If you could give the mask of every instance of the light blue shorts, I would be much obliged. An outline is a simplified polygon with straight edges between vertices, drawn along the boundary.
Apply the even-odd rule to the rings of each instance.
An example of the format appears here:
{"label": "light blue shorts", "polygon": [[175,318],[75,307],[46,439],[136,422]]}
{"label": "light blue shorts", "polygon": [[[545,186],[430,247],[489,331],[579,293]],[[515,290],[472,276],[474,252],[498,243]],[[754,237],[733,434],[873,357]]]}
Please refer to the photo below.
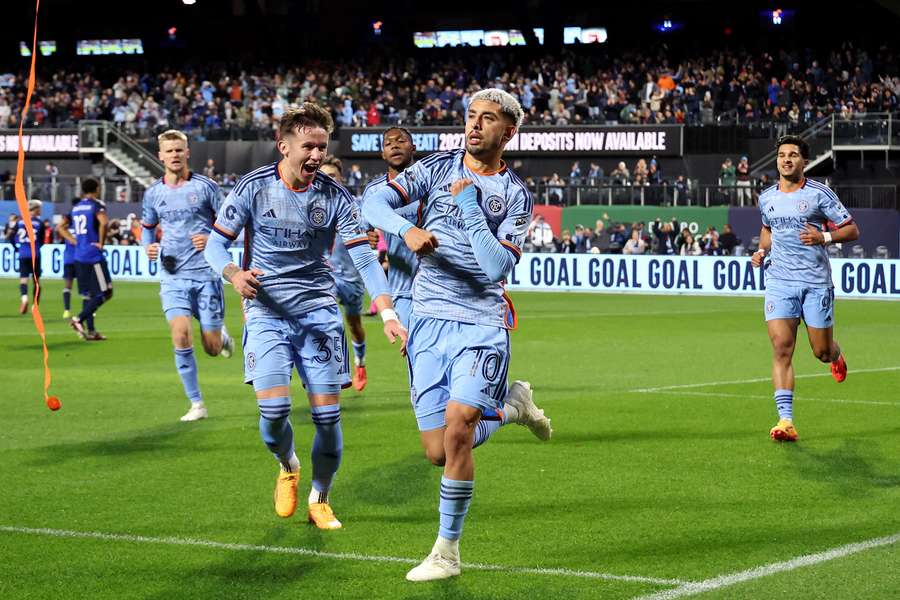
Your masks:
{"label": "light blue shorts", "polygon": [[245,383],[252,384],[257,391],[288,384],[295,367],[307,392],[322,394],[334,394],[349,386],[351,382],[348,351],[344,336],[343,320],[337,305],[317,309],[303,315],[289,319],[249,315],[245,324],[243,340],[245,371]]}
{"label": "light blue shorts", "polygon": [[444,415],[447,403],[451,400],[477,408],[484,414],[494,414],[502,408],[507,389],[507,378],[510,355],[509,332],[503,328],[469,324],[413,315],[410,320],[408,351],[412,376],[411,390],[413,406],[420,431],[436,429],[445,426]]}
{"label": "light blue shorts", "polygon": [[171,320],[175,317],[180,316],[194,317],[199,320],[202,330],[207,331],[221,330],[224,319],[224,294],[221,280],[204,281],[187,279],[173,278],[160,281],[160,294],[163,310],[167,320]]}
{"label": "light blue shorts", "polygon": [[335,277],[336,291],[338,299],[341,304],[344,307],[346,316],[357,316],[361,314],[363,301],[365,290],[364,286],[354,282],[350,283]]}
{"label": "light blue shorts", "polygon": [[764,308],[766,320],[802,318],[808,327],[823,329],[831,328],[834,324],[834,287],[813,287],[801,284],[797,285],[788,284],[767,279]]}
{"label": "light blue shorts", "polygon": [[407,297],[398,297],[393,299],[394,306],[402,325],[408,330],[410,325],[410,318],[412,314],[412,305],[413,307],[412,299]]}

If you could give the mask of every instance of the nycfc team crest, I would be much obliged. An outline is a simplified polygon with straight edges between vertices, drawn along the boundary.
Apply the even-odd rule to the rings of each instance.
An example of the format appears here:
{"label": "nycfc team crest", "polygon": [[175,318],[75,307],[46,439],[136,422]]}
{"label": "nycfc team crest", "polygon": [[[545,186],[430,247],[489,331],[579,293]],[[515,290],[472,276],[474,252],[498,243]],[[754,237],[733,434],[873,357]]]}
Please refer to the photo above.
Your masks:
{"label": "nycfc team crest", "polygon": [[311,223],[315,226],[320,226],[324,224],[326,219],[326,213],[325,209],[319,206],[315,206],[310,209],[309,214],[309,218]]}
{"label": "nycfc team crest", "polygon": [[809,204],[804,200],[800,200],[797,205],[797,210],[802,213],[805,213],[809,207]]}
{"label": "nycfc team crest", "polygon": [[247,362],[247,366],[248,370],[254,370],[256,361],[255,355],[253,352],[249,352],[251,353],[248,353],[246,358]]}
{"label": "nycfc team crest", "polygon": [[191,194],[188,199],[190,204],[197,204],[199,201],[199,196],[196,194]]}
{"label": "nycfc team crest", "polygon": [[775,307],[774,303],[770,301],[766,305],[766,310],[768,313],[772,313],[774,311]]}
{"label": "nycfc team crest", "polygon": [[488,197],[483,207],[486,209],[490,216],[495,217],[501,217],[505,213],[506,207],[506,203],[502,197],[498,195],[493,195]]}

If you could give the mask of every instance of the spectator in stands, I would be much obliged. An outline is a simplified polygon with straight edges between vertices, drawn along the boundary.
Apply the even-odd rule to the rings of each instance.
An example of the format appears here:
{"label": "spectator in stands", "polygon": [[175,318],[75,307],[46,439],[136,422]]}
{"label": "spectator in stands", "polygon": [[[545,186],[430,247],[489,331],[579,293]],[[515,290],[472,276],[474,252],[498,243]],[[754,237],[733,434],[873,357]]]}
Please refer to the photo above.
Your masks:
{"label": "spectator in stands", "polygon": [[736,183],[736,169],[730,157],[725,159],[720,169],[719,178],[718,182],[720,186],[720,192],[730,201],[733,197],[734,187]]}
{"label": "spectator in stands", "polygon": [[216,180],[217,173],[215,165],[215,162],[213,158],[209,158],[203,170],[203,175],[211,179]]}
{"label": "spectator in stands", "polygon": [[581,185],[581,172],[580,165],[579,161],[575,161],[570,169],[569,180],[570,185]]}
{"label": "spectator in stands", "polygon": [[614,224],[613,230],[610,233],[610,241],[609,252],[615,254],[622,253],[623,248],[628,239],[628,234],[625,225],[621,223]]}
{"label": "spectator in stands", "polygon": [[3,239],[6,241],[11,241],[11,237],[15,232],[17,223],[19,218],[17,214],[11,213],[8,218],[8,221],[4,228],[3,235]]}
{"label": "spectator in stands", "polygon": [[55,228],[53,228],[48,218],[43,220],[44,231],[44,235],[43,244],[48,244],[53,243],[53,236]]}
{"label": "spectator in stands", "polygon": [[736,173],[737,196],[738,202],[742,205],[746,202],[750,201],[752,195],[751,188],[750,168],[747,156],[742,156],[738,164],[735,169]]}
{"label": "spectator in stands", "polygon": [[560,177],[558,173],[553,173],[552,177],[548,180],[547,185],[548,194],[550,203],[558,205],[562,204],[565,191],[565,181]]}
{"label": "spectator in stands", "polygon": [[714,226],[709,226],[702,239],[703,253],[706,255],[722,255],[722,250],[718,242],[719,234]]}
{"label": "spectator in stands", "polygon": [[613,184],[626,186],[630,184],[631,177],[624,161],[620,161],[615,169],[609,174]]}
{"label": "spectator in stands", "polygon": [[636,164],[633,173],[633,185],[637,186],[648,185],[648,169],[646,160],[641,157]]}
{"label": "spectator in stands", "polygon": [[590,167],[587,178],[590,185],[599,185],[604,176],[603,170],[598,164],[591,162]]}
{"label": "spectator in stands", "polygon": [[678,222],[674,216],[671,222],[662,224],[657,217],[653,225],[653,232],[655,240],[655,248],[656,254],[663,255],[675,255],[677,251],[676,241]]}
{"label": "spectator in stands", "polygon": [[594,238],[591,243],[591,248],[597,248],[599,253],[608,253],[609,251],[611,239],[609,233],[606,228],[603,220],[597,219],[595,226]]}
{"label": "spectator in stands", "polygon": [[532,222],[529,226],[528,233],[534,252],[553,252],[555,249],[553,232],[551,226],[545,221],[544,216],[539,214]]}
{"label": "spectator in stands", "polygon": [[576,246],[575,242],[572,238],[570,231],[566,229],[562,231],[562,236],[559,243],[558,252],[566,254],[576,253]]}
{"label": "spectator in stands", "polygon": [[575,229],[575,233],[573,239],[575,246],[575,253],[583,253],[588,252],[587,240],[585,234],[584,227],[580,224],[576,224]]}
{"label": "spectator in stands", "polygon": [[700,247],[698,243],[690,232],[688,230],[680,239],[678,254],[682,256],[698,256],[702,254]]}
{"label": "spectator in stands", "polygon": [[724,254],[728,255],[732,255],[735,247],[739,245],[741,241],[734,233],[730,224],[725,224],[722,233],[718,238],[718,244],[721,248]]}
{"label": "spectator in stands", "polygon": [[621,253],[631,255],[640,254],[644,254],[646,250],[646,242],[641,238],[640,233],[637,229],[632,229],[630,238],[626,242]]}
{"label": "spectator in stands", "polygon": [[357,164],[352,164],[349,173],[347,177],[348,185],[351,189],[358,189],[362,187],[363,183],[363,174],[359,165]]}

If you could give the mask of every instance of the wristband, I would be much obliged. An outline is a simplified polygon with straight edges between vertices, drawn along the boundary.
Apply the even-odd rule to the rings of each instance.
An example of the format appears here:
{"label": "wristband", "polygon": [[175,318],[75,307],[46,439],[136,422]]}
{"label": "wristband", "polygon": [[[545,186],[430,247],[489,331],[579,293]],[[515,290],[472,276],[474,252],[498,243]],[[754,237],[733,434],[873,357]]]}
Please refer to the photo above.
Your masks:
{"label": "wristband", "polygon": [[399,318],[395,310],[391,308],[386,308],[381,311],[380,315],[384,323],[388,322],[386,321],[394,320],[399,322]]}
{"label": "wristband", "polygon": [[826,245],[832,243],[832,234],[829,232],[825,232],[823,233],[824,241],[823,245]]}

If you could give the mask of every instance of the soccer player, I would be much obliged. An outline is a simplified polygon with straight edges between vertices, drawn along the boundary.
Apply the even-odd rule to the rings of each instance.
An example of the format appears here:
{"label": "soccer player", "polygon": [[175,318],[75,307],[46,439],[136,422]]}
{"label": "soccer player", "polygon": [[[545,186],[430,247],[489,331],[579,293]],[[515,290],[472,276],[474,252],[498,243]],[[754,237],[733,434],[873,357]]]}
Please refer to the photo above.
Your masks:
{"label": "soccer player", "polygon": [[[113,296],[112,283],[103,251],[109,220],[103,202],[99,200],[100,187],[99,180],[87,177],[82,183],[83,197],[62,220],[57,226],[58,235],[76,245],[74,257],[76,274],[80,293],[84,299],[82,311],[70,321],[71,326],[80,337],[88,341],[101,341],[107,339],[95,329],[94,315],[101,306]],[[74,230],[74,236],[68,232],[70,225]]]}
{"label": "soccer player", "polygon": [[26,218],[30,219],[35,234],[35,250],[36,254],[34,263],[32,263],[32,253],[24,218],[17,221],[13,234],[13,246],[18,248],[20,283],[20,304],[19,313],[24,315],[27,311],[28,301],[28,282],[30,278],[33,282],[33,305],[39,302],[38,283],[42,272],[40,251],[44,241],[45,228],[40,217],[42,204],[40,200],[30,200],[28,204],[29,214]]}
{"label": "soccer player", "polygon": [[[338,235],[336,236],[329,260],[334,278],[337,297],[342,306],[350,329],[354,360],[353,386],[358,391],[363,391],[367,383],[367,373],[365,364],[366,338],[361,316],[365,288],[364,283],[354,265],[349,253]],[[342,168],[341,161],[333,156],[326,156],[320,167],[321,172],[343,185]]]}
{"label": "soccer player", "polygon": [[[848,212],[830,188],[803,176],[809,155],[809,147],[801,137],[788,135],[778,139],[776,143],[779,182],[760,193],[759,202],[762,224],[759,249],[752,257],[752,264],[758,267],[766,263],[765,279],[766,285],[764,312],[773,349],[772,379],[775,390],[774,397],[780,420],[770,431],[772,439],[780,441],[797,441],[798,435],[793,423],[793,393],[795,380],[792,362],[800,319],[804,319],[810,345],[815,356],[822,362],[830,363],[832,376],[839,383],[847,378],[847,364],[839,346],[833,338],[834,312],[834,293],[829,259],[825,246],[831,243],[848,242],[858,239],[860,231]],[[822,228],[828,220],[835,222],[837,229],[831,233]]]}
{"label": "soccer player", "polygon": [[[71,319],[71,291],[76,274],[75,269],[75,253],[76,245],[65,238],[62,238],[64,243],[63,266],[63,279],[64,285],[63,292],[63,300],[64,308],[63,319]],[[74,239],[74,229],[71,223],[69,223],[68,231],[72,239]],[[77,204],[78,200],[74,198],[73,205]]]}
{"label": "soccer player", "polygon": [[[186,422],[207,418],[208,414],[199,386],[192,336],[192,316],[200,322],[202,347],[208,355],[228,358],[233,354],[234,344],[224,325],[224,297],[221,279],[208,265],[203,255],[215,215],[221,203],[221,193],[217,184],[207,177],[190,171],[188,161],[190,156],[187,136],[178,130],[168,130],[158,136],[159,156],[165,168],[164,176],[147,188],[143,200],[142,220],[143,228],[141,241],[150,260],[160,260],[160,293],[163,311],[169,324],[174,351],[176,368],[191,408],[179,420]],[[164,233],[161,244],[156,242],[156,226],[161,226]]]}
{"label": "soccer player", "polygon": [[[502,283],[521,255],[521,248],[531,216],[533,201],[525,185],[501,160],[503,149],[522,123],[523,110],[513,96],[499,89],[487,89],[473,95],[466,115],[465,150],[437,152],[409,167],[384,186],[367,195],[363,210],[368,223],[400,238],[421,258],[414,282],[408,353],[410,357],[415,410],[423,446],[432,463],[445,466],[440,489],[440,529],[431,554],[405,576],[412,582],[442,579],[460,574],[459,540],[472,494],[474,474],[472,448],[484,442],[503,422],[482,417],[495,411],[503,421],[527,425],[540,439],[550,439],[550,422],[534,404],[528,382],[514,382],[507,395],[507,372],[510,355],[509,332],[517,324],[514,309]],[[418,205],[420,229],[394,211],[409,203]]]}
{"label": "soccer player", "polygon": [[[418,267],[418,257],[406,245],[401,237],[385,232],[384,233],[388,247],[388,270],[387,277],[396,310],[404,327],[408,328],[412,307],[412,285],[413,277]],[[387,173],[372,180],[366,187],[363,193],[363,203],[365,203],[367,196],[381,188],[412,164],[416,149],[409,131],[401,127],[391,127],[383,133],[382,158],[388,165]]]}
{"label": "soccer player", "polygon": [[[204,254],[212,268],[230,282],[243,299],[246,321],[244,334],[245,382],[253,385],[261,417],[259,423],[261,437],[280,464],[274,500],[277,515],[287,518],[296,512],[299,466],[289,414],[291,410],[290,384],[293,367],[297,369],[307,394],[316,431],[312,447],[312,486],[308,502],[308,519],[321,529],[341,528],[329,502],[329,492],[342,457],[342,436],[339,398],[340,388],[350,386],[349,362],[341,315],[335,299],[333,280],[325,256],[339,234],[384,320],[384,333],[392,343],[399,337],[404,351],[407,335],[392,306],[384,273],[369,246],[356,203],[345,188],[319,171],[334,123],[328,111],[310,102],[285,112],[279,123],[277,147],[283,159],[246,174],[228,196],[218,216]],[[244,270],[232,263],[227,247],[243,228],[245,237]]]}

